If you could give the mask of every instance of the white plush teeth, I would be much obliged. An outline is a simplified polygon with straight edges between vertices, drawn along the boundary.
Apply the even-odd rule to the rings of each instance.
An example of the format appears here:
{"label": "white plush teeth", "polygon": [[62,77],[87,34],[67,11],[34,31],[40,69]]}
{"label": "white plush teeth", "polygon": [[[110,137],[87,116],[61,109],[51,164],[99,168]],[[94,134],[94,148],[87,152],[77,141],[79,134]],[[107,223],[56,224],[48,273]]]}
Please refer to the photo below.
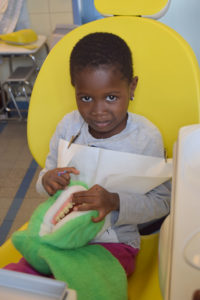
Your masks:
{"label": "white plush teeth", "polygon": [[57,216],[56,221],[57,222],[59,222],[60,218],[61,217]]}
{"label": "white plush teeth", "polygon": [[65,207],[63,212],[66,214],[68,213],[69,209],[68,207]]}
{"label": "white plush teeth", "polygon": [[63,213],[62,211],[59,216],[59,218],[61,218],[62,219],[65,215],[64,211]]}
{"label": "white plush teeth", "polygon": [[57,218],[56,216],[56,222],[58,222],[65,217],[70,210],[73,206],[74,204],[71,202],[69,202],[60,213],[58,216]]}

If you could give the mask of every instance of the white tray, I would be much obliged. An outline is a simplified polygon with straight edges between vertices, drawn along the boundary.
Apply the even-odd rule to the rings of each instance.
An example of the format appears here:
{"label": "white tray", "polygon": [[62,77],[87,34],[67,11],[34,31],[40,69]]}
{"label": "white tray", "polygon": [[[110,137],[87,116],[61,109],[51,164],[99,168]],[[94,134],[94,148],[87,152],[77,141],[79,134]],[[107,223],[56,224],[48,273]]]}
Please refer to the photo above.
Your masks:
{"label": "white tray", "polygon": [[0,299],[3,300],[75,300],[77,299],[75,290],[68,289],[66,283],[58,280],[47,278],[41,276],[37,276],[1,269],[0,270]]}

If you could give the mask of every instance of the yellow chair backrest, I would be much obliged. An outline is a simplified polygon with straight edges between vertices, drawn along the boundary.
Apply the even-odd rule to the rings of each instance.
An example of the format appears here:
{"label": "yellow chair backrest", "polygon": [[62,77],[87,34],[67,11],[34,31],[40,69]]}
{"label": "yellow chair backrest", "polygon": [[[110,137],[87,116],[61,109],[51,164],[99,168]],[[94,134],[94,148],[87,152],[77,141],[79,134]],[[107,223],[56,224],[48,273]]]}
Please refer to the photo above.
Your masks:
{"label": "yellow chair backrest", "polygon": [[167,148],[168,156],[172,156],[173,145],[177,138],[178,130],[182,126],[199,122],[199,99],[200,95],[199,82],[199,70],[197,61],[192,50],[185,40],[174,31],[165,25],[151,19],[136,17],[111,17],[92,22],[82,26],[72,31],[63,38],[51,51],[44,63],[37,78],[33,91],[30,103],[30,107],[28,117],[28,138],[29,146],[33,156],[40,165],[44,166],[46,156],[49,150],[49,142],[59,120],[67,113],[76,108],[74,90],[70,83],[69,66],[69,57],[73,46],[79,39],[90,32],[101,31],[106,31],[111,32],[120,36],[128,43],[133,53],[134,67],[135,73],[139,78],[138,86],[135,95],[135,100],[130,105],[129,110],[144,115],[154,123],[160,130],[163,136],[165,147]]}

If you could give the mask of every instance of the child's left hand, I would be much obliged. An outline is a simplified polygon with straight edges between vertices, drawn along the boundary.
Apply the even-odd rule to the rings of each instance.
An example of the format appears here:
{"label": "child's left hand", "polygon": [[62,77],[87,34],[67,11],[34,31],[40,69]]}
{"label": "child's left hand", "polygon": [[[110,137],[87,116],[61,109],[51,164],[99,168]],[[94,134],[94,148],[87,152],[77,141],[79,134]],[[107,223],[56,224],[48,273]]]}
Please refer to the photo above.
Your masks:
{"label": "child's left hand", "polygon": [[111,193],[99,185],[96,184],[88,190],[79,192],[73,194],[72,202],[78,206],[74,206],[74,211],[79,211],[96,210],[99,212],[99,216],[97,218],[93,218],[92,221],[94,222],[98,222],[104,219],[105,216],[109,213],[114,210],[119,210],[119,195],[116,193]]}

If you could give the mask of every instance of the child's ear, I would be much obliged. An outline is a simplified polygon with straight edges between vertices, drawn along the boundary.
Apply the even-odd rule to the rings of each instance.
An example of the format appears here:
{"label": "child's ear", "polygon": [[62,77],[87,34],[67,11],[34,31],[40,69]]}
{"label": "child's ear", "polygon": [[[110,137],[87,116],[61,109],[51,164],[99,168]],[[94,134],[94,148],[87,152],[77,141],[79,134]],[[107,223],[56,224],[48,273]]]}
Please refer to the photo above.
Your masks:
{"label": "child's ear", "polygon": [[130,85],[130,99],[133,99],[134,97],[134,93],[137,86],[138,80],[138,76],[135,76],[135,78],[134,76]]}

